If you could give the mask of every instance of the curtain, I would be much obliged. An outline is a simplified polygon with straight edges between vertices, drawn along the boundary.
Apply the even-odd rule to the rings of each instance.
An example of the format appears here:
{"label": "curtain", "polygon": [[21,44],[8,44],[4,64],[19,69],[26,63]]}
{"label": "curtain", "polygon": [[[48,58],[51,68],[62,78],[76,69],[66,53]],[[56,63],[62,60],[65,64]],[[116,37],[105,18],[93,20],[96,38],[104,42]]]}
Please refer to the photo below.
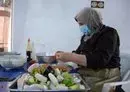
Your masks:
{"label": "curtain", "polygon": [[10,22],[11,24],[10,20],[11,16],[10,18],[11,10],[11,0],[0,0],[0,52],[7,52],[8,50],[8,41],[9,37],[8,39],[9,35],[9,30],[10,32],[9,27]]}

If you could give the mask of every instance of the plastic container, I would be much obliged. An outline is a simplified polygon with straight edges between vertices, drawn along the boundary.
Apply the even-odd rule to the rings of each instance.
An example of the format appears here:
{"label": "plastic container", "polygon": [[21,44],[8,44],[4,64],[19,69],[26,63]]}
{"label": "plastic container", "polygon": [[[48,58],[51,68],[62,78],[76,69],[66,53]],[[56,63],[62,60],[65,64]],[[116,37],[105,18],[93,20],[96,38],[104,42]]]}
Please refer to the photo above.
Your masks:
{"label": "plastic container", "polygon": [[17,55],[4,55],[0,56],[0,65],[6,69],[10,69],[19,67],[23,66],[26,61],[25,58],[21,57],[23,56]]}

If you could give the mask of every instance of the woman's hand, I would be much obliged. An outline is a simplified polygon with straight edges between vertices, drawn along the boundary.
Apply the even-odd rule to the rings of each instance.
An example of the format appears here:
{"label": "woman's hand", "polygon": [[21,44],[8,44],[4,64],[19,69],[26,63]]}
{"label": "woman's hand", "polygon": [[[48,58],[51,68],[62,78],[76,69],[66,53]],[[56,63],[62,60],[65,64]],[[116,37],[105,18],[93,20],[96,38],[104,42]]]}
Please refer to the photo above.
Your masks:
{"label": "woman's hand", "polygon": [[65,52],[61,51],[57,51],[55,55],[56,59],[56,60],[60,60],[66,62],[70,61],[71,59],[71,57],[72,53]]}
{"label": "woman's hand", "polygon": [[60,60],[64,62],[69,62],[70,61],[83,66],[87,66],[87,60],[85,55],[75,54],[76,53],[62,52],[58,52],[55,54],[56,60]]}
{"label": "woman's hand", "polygon": [[60,53],[59,51],[57,52],[56,52],[55,56],[57,61],[58,60],[65,61],[64,58],[65,58],[64,54],[66,53],[60,51]]}

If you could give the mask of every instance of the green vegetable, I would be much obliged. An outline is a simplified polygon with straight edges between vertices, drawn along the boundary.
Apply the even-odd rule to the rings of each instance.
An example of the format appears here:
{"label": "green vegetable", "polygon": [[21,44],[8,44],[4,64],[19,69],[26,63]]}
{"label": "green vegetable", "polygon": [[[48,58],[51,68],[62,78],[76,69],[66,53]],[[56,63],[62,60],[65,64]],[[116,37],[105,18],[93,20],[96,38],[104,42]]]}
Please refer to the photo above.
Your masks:
{"label": "green vegetable", "polygon": [[68,87],[63,84],[58,84],[56,87],[57,90],[68,90]]}
{"label": "green vegetable", "polygon": [[73,85],[69,87],[71,90],[76,90],[80,89],[80,86],[77,84]]}
{"label": "green vegetable", "polygon": [[44,76],[38,73],[34,75],[36,76],[35,77],[38,81],[45,82],[47,81],[47,78]]}
{"label": "green vegetable", "polygon": [[47,86],[51,85],[50,84],[50,81],[47,81]]}
{"label": "green vegetable", "polygon": [[57,76],[61,74],[60,70],[57,68],[55,70],[55,75],[57,75]]}
{"label": "green vegetable", "polygon": [[67,72],[65,72],[62,74],[64,78],[72,78],[72,75]]}
{"label": "green vegetable", "polygon": [[60,75],[57,76],[58,82],[64,81],[63,80],[64,78]]}
{"label": "green vegetable", "polygon": [[45,71],[45,67],[41,66],[40,67],[40,72],[42,75]]}
{"label": "green vegetable", "polygon": [[58,85],[58,81],[56,77],[51,73],[48,74],[49,78],[54,85]]}
{"label": "green vegetable", "polygon": [[32,70],[32,74],[34,75],[38,73],[41,74],[43,74],[45,70],[46,69],[42,66],[35,68]]}
{"label": "green vegetable", "polygon": [[35,84],[36,83],[34,77],[30,76],[32,77],[29,77],[28,81],[27,79],[27,83],[28,85]]}
{"label": "green vegetable", "polygon": [[[34,88],[41,90],[47,90],[49,88],[45,85],[35,84],[33,84],[29,87]],[[29,90],[28,92],[30,92]],[[38,92],[37,90],[36,92]],[[31,92],[32,92],[32,91],[31,90]]]}
{"label": "green vegetable", "polygon": [[32,71],[33,76],[34,75],[38,73],[42,73],[41,72],[40,68],[34,68]]}
{"label": "green vegetable", "polygon": [[74,85],[74,83],[72,75],[67,72],[65,72],[62,74],[64,78],[65,79],[61,82],[64,84],[69,87],[70,86]]}
{"label": "green vegetable", "polygon": [[69,87],[70,85],[71,87],[74,83],[72,78],[66,78],[61,82],[64,84]]}

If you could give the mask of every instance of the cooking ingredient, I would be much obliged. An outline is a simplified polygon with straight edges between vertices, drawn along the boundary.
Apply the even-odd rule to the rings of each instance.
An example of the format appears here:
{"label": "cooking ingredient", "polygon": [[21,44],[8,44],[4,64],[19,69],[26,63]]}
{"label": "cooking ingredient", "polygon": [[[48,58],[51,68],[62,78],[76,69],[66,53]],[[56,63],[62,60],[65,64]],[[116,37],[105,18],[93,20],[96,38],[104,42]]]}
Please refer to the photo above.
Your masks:
{"label": "cooking ingredient", "polygon": [[35,80],[33,76],[30,76],[27,81],[26,81],[28,85],[34,84],[35,82]]}
{"label": "cooking ingredient", "polygon": [[47,90],[48,89],[46,85],[34,84],[33,84],[29,87],[31,88],[35,88],[41,90]]}
{"label": "cooking ingredient", "polygon": [[58,81],[56,77],[51,73],[48,74],[49,78],[54,85],[58,85]]}
{"label": "cooking ingredient", "polygon": [[28,72],[32,73],[34,69],[39,67],[39,64],[37,63],[35,63],[28,68]]}
{"label": "cooking ingredient", "polygon": [[60,75],[57,76],[58,82],[64,81],[63,80],[64,78]]}
{"label": "cooking ingredient", "polygon": [[47,86],[51,85],[50,84],[50,81],[47,81]]}
{"label": "cooking ingredient", "polygon": [[57,90],[68,90],[68,87],[63,84],[58,84],[56,87]]}
{"label": "cooking ingredient", "polygon": [[74,84],[73,79],[69,78],[65,78],[62,82],[64,84],[69,87],[70,86],[72,86]]}
{"label": "cooking ingredient", "polygon": [[54,74],[54,69],[50,66],[48,66],[45,70],[43,74],[44,76],[48,77],[49,72],[50,73]]}
{"label": "cooking ingredient", "polygon": [[67,72],[63,72],[63,74],[62,74],[64,78],[72,78],[72,75]]}
{"label": "cooking ingredient", "polygon": [[79,85],[77,84],[73,85],[69,87],[71,90],[76,90],[80,89]]}
{"label": "cooking ingredient", "polygon": [[62,82],[64,84],[69,87],[70,86],[72,86],[74,84],[73,77],[71,76],[72,75],[67,72],[65,72],[62,74],[64,79]]}
{"label": "cooking ingredient", "polygon": [[56,90],[56,87],[55,86],[51,81],[50,86],[51,91],[52,90]]}
{"label": "cooking ingredient", "polygon": [[47,78],[44,76],[38,73],[36,75],[35,73],[35,78],[40,81],[44,83],[47,81]]}
{"label": "cooking ingredient", "polygon": [[55,75],[57,75],[57,76],[61,74],[60,70],[57,68],[55,70]]}

